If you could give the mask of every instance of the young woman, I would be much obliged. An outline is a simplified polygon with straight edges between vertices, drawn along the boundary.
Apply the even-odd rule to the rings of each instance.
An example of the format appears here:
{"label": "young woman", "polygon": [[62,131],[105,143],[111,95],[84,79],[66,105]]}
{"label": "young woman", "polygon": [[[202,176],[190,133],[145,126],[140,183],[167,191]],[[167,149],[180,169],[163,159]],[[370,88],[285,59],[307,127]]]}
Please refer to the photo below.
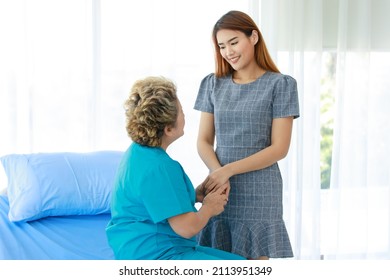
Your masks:
{"label": "young woman", "polygon": [[[222,188],[204,195],[202,187],[195,189],[180,164],[169,156],[166,151],[170,144],[183,135],[185,122],[181,105],[176,94],[176,88],[172,82],[162,77],[148,77],[135,83],[125,104],[127,120],[126,127],[128,134],[133,142],[125,153],[118,170],[114,189],[112,195],[112,203],[111,208],[112,218],[106,229],[108,240],[114,252],[116,259],[217,259],[245,259],[237,255],[211,248],[199,246],[194,237],[206,224],[211,217],[217,215],[223,211],[227,200],[226,190]],[[196,202],[203,202],[202,206],[198,212],[194,206]]]}
{"label": "young woman", "polygon": [[[294,257],[283,218],[282,193],[282,178],[277,162],[288,154],[294,118],[299,117],[299,108],[296,82],[292,77],[281,74],[270,57],[260,31],[254,22],[247,14],[237,11],[230,11],[219,19],[215,24],[212,35],[215,49],[216,67],[215,73],[208,75],[202,80],[194,108],[201,111],[200,124],[197,145],[199,155],[210,171],[209,175],[202,184],[207,192],[231,186],[229,200],[222,214],[211,219],[198,236],[198,240],[201,245],[210,246],[241,255],[249,259],[260,259]],[[214,140],[217,146],[214,151]]]}

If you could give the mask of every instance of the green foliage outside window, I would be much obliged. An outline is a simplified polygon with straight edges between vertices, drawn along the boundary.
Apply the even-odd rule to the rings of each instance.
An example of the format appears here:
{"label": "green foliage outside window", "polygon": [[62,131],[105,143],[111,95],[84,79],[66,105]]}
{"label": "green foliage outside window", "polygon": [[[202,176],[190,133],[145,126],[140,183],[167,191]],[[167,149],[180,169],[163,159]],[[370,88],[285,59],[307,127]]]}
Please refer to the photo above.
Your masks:
{"label": "green foliage outside window", "polygon": [[320,118],[321,126],[320,159],[321,181],[321,189],[327,189],[330,187],[330,183],[332,159],[333,135],[334,113],[333,109],[334,105],[335,78],[336,62],[336,55],[332,53],[326,52],[323,57],[323,68],[321,84],[321,93],[320,97],[321,107]]}

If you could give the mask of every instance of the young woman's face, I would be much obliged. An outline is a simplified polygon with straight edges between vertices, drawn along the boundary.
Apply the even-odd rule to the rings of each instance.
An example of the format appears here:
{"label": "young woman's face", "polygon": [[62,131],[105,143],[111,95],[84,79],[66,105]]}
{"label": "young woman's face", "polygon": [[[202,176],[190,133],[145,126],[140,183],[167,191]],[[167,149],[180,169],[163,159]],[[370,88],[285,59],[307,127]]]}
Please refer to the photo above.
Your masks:
{"label": "young woman's face", "polygon": [[257,42],[253,36],[247,37],[243,32],[234,30],[222,29],[217,32],[216,37],[220,49],[220,53],[225,60],[231,65],[234,70],[238,71],[243,69],[255,61],[254,56],[254,46]]}

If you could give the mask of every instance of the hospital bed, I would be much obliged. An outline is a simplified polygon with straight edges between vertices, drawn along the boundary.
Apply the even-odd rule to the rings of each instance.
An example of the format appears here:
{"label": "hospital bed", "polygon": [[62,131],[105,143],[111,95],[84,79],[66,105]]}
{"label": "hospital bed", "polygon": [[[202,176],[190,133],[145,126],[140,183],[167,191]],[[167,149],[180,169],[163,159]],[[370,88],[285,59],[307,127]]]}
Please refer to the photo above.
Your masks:
{"label": "hospital bed", "polygon": [[119,151],[100,151],[88,153],[48,153],[26,154],[13,154],[0,157],[0,170],[2,167],[6,183],[0,196],[0,260],[107,260],[114,259],[113,253],[108,244],[105,233],[105,228],[110,218],[110,205],[111,193],[116,171],[123,153]]}

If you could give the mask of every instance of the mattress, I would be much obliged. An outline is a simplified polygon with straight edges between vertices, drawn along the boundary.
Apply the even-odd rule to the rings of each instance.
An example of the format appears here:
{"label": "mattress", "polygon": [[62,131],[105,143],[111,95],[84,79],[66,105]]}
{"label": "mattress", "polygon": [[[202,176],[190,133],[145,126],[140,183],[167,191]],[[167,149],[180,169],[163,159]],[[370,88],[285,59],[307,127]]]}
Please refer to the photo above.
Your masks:
{"label": "mattress", "polygon": [[105,233],[105,228],[110,218],[110,214],[88,215],[63,216],[47,217],[29,222],[11,222],[8,217],[9,206],[7,196],[0,194],[0,259],[5,260],[107,260],[114,259],[114,254],[108,244]]}

